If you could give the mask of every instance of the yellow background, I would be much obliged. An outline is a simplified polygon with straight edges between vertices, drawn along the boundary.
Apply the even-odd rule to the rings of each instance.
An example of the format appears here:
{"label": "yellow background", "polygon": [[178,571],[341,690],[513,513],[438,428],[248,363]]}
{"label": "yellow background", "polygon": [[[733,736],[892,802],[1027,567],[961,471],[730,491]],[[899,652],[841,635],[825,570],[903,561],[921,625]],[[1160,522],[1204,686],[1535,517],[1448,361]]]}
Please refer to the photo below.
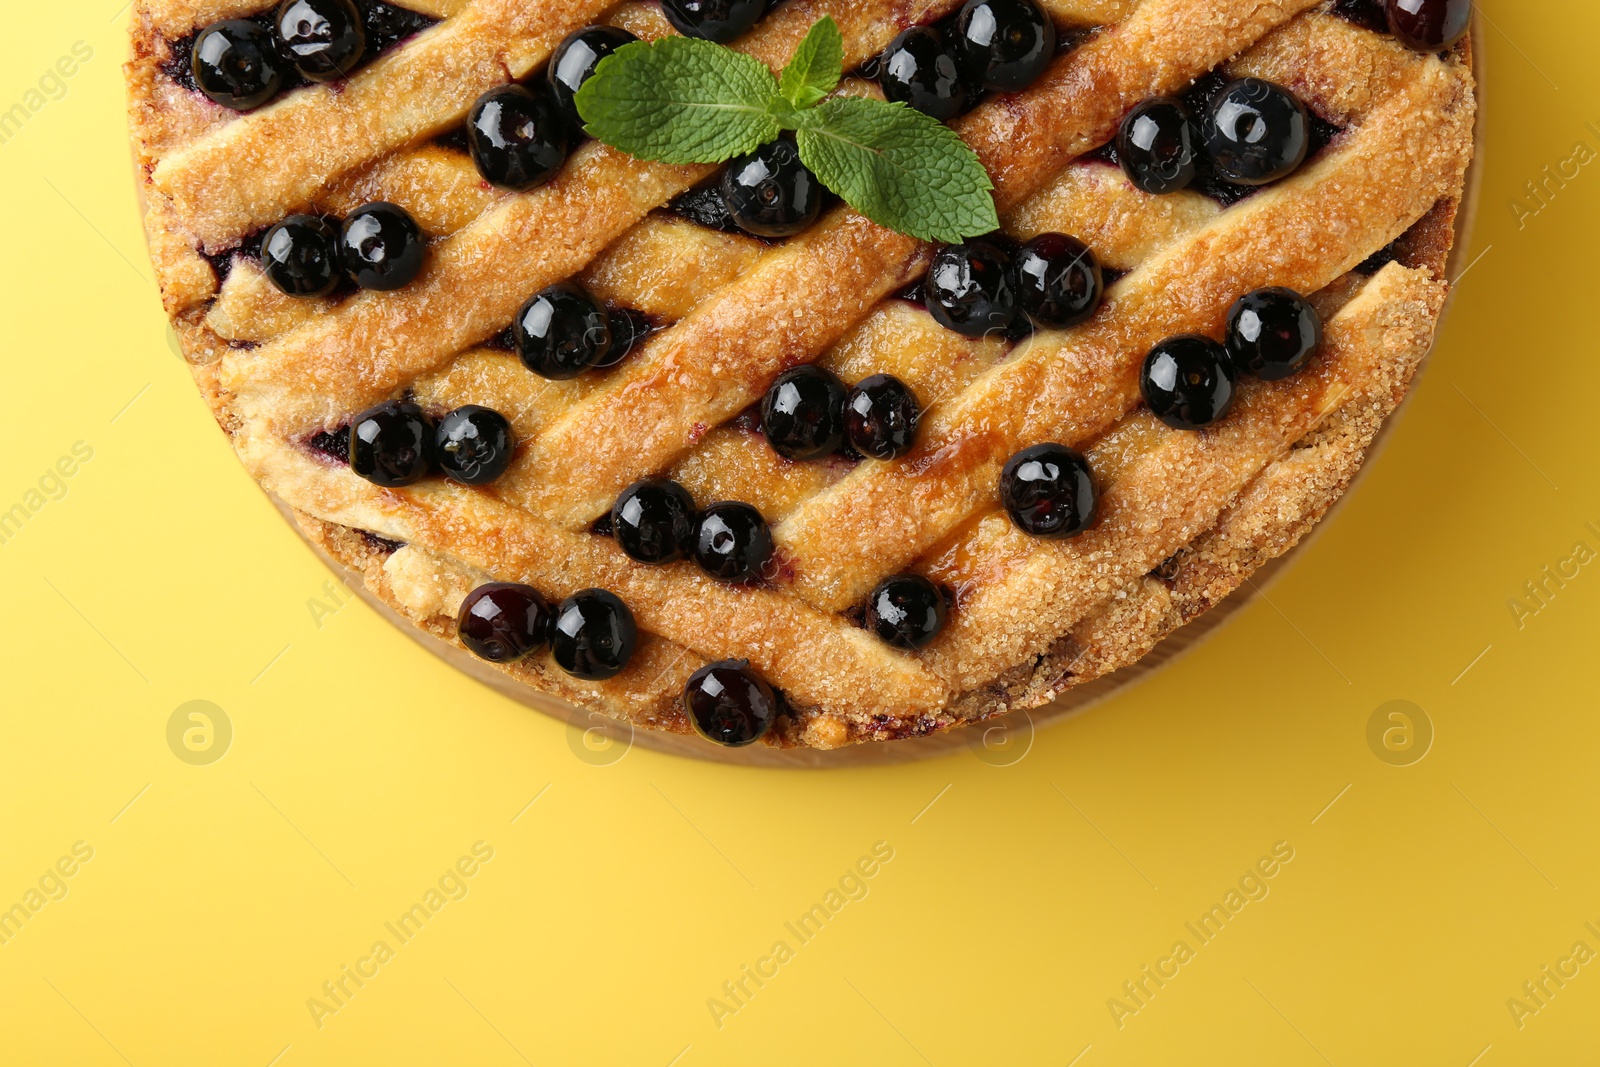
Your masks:
{"label": "yellow background", "polygon": [[[0,44],[0,109],[15,103],[80,40],[95,54],[0,150],[0,329],[7,410],[0,431],[0,510],[20,501],[79,440],[94,454],[1,550],[0,907],[9,907],[81,840],[94,854],[0,951],[0,1062],[7,1064],[750,1064],[1186,1064],[1587,1064],[1600,1042],[1600,962],[1590,962],[1519,1028],[1506,1002],[1600,928],[1595,668],[1600,566],[1590,562],[1520,625],[1507,602],[1583,542],[1600,551],[1594,322],[1600,166],[1590,165],[1520,222],[1510,203],[1582,142],[1600,150],[1600,11],[1592,3],[1490,4],[1484,36],[1488,97],[1482,204],[1463,282],[1433,358],[1380,463],[1284,578],[1191,656],[1092,712],[1002,746],[894,768],[836,772],[758,772],[584,744],[574,729],[498,697],[435,660],[358,601],[316,618],[329,575],[237,465],[170,345],[142,245],[124,137],[121,0],[11,6]],[[1368,749],[1367,720],[1391,699],[1417,704],[1437,734],[1420,763],[1392,767]],[[191,699],[224,708],[234,737],[220,762],[190,766],[168,749],[167,720]],[[406,945],[384,930],[480,840],[494,850],[466,887]],[[1281,840],[1295,854],[1210,945],[1185,930]],[[894,855],[807,945],[784,930],[880,840]],[[1107,1002],[1182,939],[1195,956],[1119,1029]],[[396,953],[319,1028],[306,1003],[382,938]],[[783,938],[795,955],[718,1028],[706,1003]]]}

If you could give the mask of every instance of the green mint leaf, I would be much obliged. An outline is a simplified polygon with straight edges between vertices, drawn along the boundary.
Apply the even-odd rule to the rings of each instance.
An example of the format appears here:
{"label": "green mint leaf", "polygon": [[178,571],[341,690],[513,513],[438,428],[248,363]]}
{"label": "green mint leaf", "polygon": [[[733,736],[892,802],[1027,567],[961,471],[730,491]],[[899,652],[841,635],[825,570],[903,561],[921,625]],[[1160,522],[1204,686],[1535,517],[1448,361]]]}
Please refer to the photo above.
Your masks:
{"label": "green mint leaf", "polygon": [[823,102],[806,115],[797,132],[800,158],[822,183],[875,223],[919,239],[951,243],[996,230],[999,224],[991,193],[994,185],[974,152],[949,128],[930,117],[900,104],[864,98],[840,97]]}
{"label": "green mint leaf", "polygon": [[761,61],[705,40],[671,36],[653,43],[631,42],[601,61],[575,97],[588,134],[636,158],[672,164],[716,163],[750,151],[775,138],[781,130],[771,111],[774,100],[781,100],[775,77]]}
{"label": "green mint leaf", "polygon": [[811,27],[790,62],[783,71],[780,80],[780,91],[783,97],[797,108],[809,108],[822,100],[837,87],[843,73],[843,39],[838,26],[831,16],[825,16]]}

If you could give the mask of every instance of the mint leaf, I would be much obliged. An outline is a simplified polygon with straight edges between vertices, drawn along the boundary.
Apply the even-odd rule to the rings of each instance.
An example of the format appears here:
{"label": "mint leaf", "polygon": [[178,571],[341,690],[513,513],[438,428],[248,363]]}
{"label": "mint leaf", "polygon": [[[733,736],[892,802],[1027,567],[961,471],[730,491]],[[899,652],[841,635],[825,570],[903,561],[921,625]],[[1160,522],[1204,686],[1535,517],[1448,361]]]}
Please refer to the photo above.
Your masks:
{"label": "mint leaf", "polygon": [[818,103],[836,88],[842,76],[843,58],[843,39],[838,26],[831,16],[825,16],[811,27],[780,77],[780,93],[797,108],[808,108]]}
{"label": "mint leaf", "polygon": [[670,36],[653,43],[633,42],[603,59],[575,97],[588,134],[636,158],[672,164],[715,163],[752,150],[777,137],[781,129],[769,110],[781,99],[772,72],[758,60],[705,40]]}
{"label": "mint leaf", "polygon": [[919,239],[951,243],[993,231],[999,224],[991,193],[993,185],[975,153],[952,130],[930,117],[900,104],[865,98],[842,97],[827,100],[804,115],[797,136],[801,159],[823,184],[843,198],[856,210],[878,224]]}

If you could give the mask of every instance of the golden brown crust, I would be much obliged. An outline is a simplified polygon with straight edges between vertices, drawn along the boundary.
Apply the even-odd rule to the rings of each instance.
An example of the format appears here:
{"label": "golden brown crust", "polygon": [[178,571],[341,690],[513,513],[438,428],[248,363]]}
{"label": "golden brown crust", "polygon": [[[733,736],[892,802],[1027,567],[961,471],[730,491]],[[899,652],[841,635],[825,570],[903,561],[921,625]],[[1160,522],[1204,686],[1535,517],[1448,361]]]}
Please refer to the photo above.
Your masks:
{"label": "golden brown crust", "polygon": [[[645,631],[630,667],[608,683],[578,682],[537,657],[506,672],[532,689],[657,730],[687,731],[677,698],[689,673],[713,658],[749,658],[791,702],[768,743],[823,748],[924,734],[1029,706],[1136,661],[1295,544],[1342,492],[1427,349],[1447,288],[1442,279],[1471,144],[1473,89],[1465,45],[1448,59],[1420,56],[1294,0],[1047,0],[1062,26],[1101,26],[1028,92],[991,101],[955,125],[990,167],[1011,234],[1063,229],[1084,236],[1110,266],[1129,270],[1091,323],[1023,345],[961,339],[891,294],[918,275],[930,249],[840,209],[804,235],[771,248],[651,212],[710,171],[644,164],[591,144],[544,190],[509,196],[484,186],[460,156],[425,142],[457,120],[481,89],[533,69],[570,27],[601,19],[653,38],[670,31],[653,6],[562,0],[427,0],[409,5],[446,21],[366,68],[335,98],[313,87],[238,119],[167,80],[168,42],[210,20],[259,8],[241,0],[139,0],[128,97],[157,278],[202,391],[251,473],[294,508],[306,534],[421,630],[451,642],[460,599],[484,579],[529,581],[554,598],[596,584],[621,594]],[[1074,158],[1106,140],[1129,105],[1221,65],[1283,82],[1346,132],[1296,176],[1227,210],[1197,195],[1145,197],[1112,168]],[[1313,365],[1290,382],[1247,385],[1229,419],[1202,434],[1175,434],[1136,410],[1135,360],[1156,339],[1186,329],[1214,330],[1237,292],[1272,283],[1314,292],[1329,338]],[[406,290],[330,303],[284,299],[244,257],[220,287],[200,244],[219,250],[292,209],[342,212],[377,197],[405,204],[437,239],[424,275]],[[430,409],[486,402],[508,415],[526,447],[512,473],[489,493],[441,483],[384,491],[305,451],[301,440],[404,388]],[[783,368],[812,360],[853,381],[871,373],[896,373],[929,405],[918,450],[895,464],[788,463],[733,419]],[[641,568],[585,527],[633,477],[668,470],[700,498],[746,498],[778,522],[780,569],[766,588],[728,588],[686,565]],[[554,383],[532,379],[509,354],[485,347],[532,289],[569,276],[669,326],[609,377]],[[1020,536],[994,507],[996,464],[1018,446],[1046,438],[1087,448],[1104,495],[1100,523],[1070,543],[1041,543]],[[738,46],[777,68],[822,13],[841,22],[851,63],[879,49],[900,29],[953,11],[954,0],[788,0]],[[925,571],[957,590],[950,626],[921,654],[896,653],[857,627],[847,612],[879,576],[902,567]],[[1369,278],[1350,270],[1387,245],[1394,261]]]}

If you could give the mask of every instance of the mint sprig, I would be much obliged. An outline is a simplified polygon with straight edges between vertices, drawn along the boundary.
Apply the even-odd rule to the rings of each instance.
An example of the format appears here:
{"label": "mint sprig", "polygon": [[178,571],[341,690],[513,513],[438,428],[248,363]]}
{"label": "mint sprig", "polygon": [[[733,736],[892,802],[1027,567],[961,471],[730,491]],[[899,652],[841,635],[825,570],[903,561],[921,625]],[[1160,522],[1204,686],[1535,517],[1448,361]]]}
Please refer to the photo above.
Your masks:
{"label": "mint sprig", "polygon": [[759,148],[787,130],[795,132],[801,160],[820,182],[873,222],[919,239],[951,243],[998,229],[991,182],[976,154],[947,126],[902,104],[857,97],[830,97],[843,75],[843,37],[831,16],[815,23],[778,79],[758,60],[709,41],[682,37],[631,43],[602,60],[575,97],[588,134],[637,158],[673,164],[718,163]]}

